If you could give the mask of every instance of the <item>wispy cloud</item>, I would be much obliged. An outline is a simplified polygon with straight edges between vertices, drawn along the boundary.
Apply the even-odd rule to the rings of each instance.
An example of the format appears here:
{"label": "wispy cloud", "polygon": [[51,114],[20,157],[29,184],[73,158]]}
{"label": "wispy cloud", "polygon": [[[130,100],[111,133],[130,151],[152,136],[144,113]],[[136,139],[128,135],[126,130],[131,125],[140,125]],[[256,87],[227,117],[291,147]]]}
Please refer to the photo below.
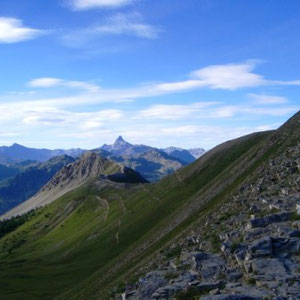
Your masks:
{"label": "wispy cloud", "polygon": [[16,124],[22,124],[28,126],[43,126],[58,127],[84,129],[99,127],[104,123],[108,124],[117,120],[120,120],[124,115],[122,111],[117,109],[106,109],[87,112],[75,112],[63,109],[53,106],[47,106],[37,102],[35,105],[26,102],[22,103],[8,103],[0,105],[0,123],[5,124],[9,123]]}
{"label": "wispy cloud", "polygon": [[249,116],[250,115],[279,116],[285,116],[296,112],[300,108],[293,105],[282,107],[279,106],[267,107],[255,104],[235,105],[227,105],[221,102],[199,102],[195,103],[182,105],[170,105],[162,104],[150,106],[149,108],[142,110],[137,114],[138,118],[149,119],[172,120],[178,120],[183,119],[187,120],[194,119],[201,119],[230,118],[243,115]]}
{"label": "wispy cloud", "polygon": [[[103,40],[104,37],[109,36],[126,36],[133,37],[141,39],[146,39],[153,40],[159,38],[161,30],[155,26],[145,22],[141,14],[137,13],[133,13],[127,14],[120,13],[107,17],[101,24],[96,24],[87,28],[74,30],[63,35],[61,39],[64,45],[72,47],[83,47],[87,48],[91,44],[99,40]],[[109,46],[114,48],[112,45]]]}
{"label": "wispy cloud", "polygon": [[253,72],[255,65],[253,62],[248,62],[246,63],[238,64],[216,65],[209,66],[195,71],[190,74],[190,79],[185,81],[176,82],[159,84],[156,88],[162,91],[178,91],[191,89],[205,87],[213,89],[234,90],[241,88],[250,87],[254,87],[264,85],[268,82],[260,75]]}
{"label": "wispy cloud", "polygon": [[8,18],[0,17],[0,43],[15,43],[33,39],[46,33],[46,31],[27,27],[24,26],[22,20],[14,18]]}
{"label": "wispy cloud", "polygon": [[108,18],[105,24],[92,28],[95,34],[121,35],[130,35],[135,36],[141,38],[151,39],[155,39],[159,37],[160,30],[153,26],[143,22],[141,15],[136,13],[132,14],[123,14],[119,13]]}
{"label": "wispy cloud", "polygon": [[[158,145],[165,140],[179,146],[178,137],[185,137],[184,142],[192,145],[196,139],[201,140],[201,144],[207,148],[225,140],[258,130],[269,128],[271,124],[282,121],[300,108],[295,104],[287,104],[287,99],[277,95],[255,94],[246,94],[246,99],[228,104],[222,99],[218,101],[197,101],[187,104],[171,104],[164,102],[150,106],[140,103],[139,108],[132,106],[125,106],[121,109],[112,109],[107,103],[127,102],[149,97],[153,98],[157,96],[182,92],[197,88],[220,89],[230,90],[259,85],[278,84],[246,68],[233,68],[229,65],[221,65],[219,69],[224,71],[224,85],[217,71],[215,78],[207,74],[208,67],[196,70],[201,79],[192,79],[201,82],[201,84],[168,89],[160,88],[165,83],[157,83],[138,85],[132,88],[122,89],[110,89],[88,82],[49,77],[32,79],[27,85],[30,89],[30,94],[23,93],[10,95],[6,94],[1,97],[0,112],[0,122],[3,132],[20,132],[24,135],[28,132],[34,136],[39,136],[43,133],[61,140],[61,145],[68,143],[74,146],[78,143],[84,143],[98,147],[103,141],[108,142],[117,135],[122,134],[129,137],[134,141]],[[251,126],[245,129],[241,127],[236,128],[206,127],[199,124],[219,124],[230,118],[239,125],[245,117],[261,127]],[[228,78],[233,78],[238,74],[242,76],[241,72],[246,72],[245,79],[234,85]],[[62,93],[66,96],[54,97],[53,93]],[[99,109],[100,103],[105,103],[105,109]],[[265,120],[269,120],[270,124],[263,122]],[[49,93],[52,97],[44,97]],[[196,76],[194,71],[191,76]]]}
{"label": "wispy cloud", "polygon": [[282,104],[287,103],[289,102],[287,98],[286,97],[270,95],[262,94],[249,94],[249,96],[255,103],[267,105],[272,104]]}
{"label": "wispy cloud", "polygon": [[135,0],[69,0],[68,2],[71,8],[75,10],[86,10],[98,8],[117,8],[128,5],[132,4]]}
{"label": "wispy cloud", "polygon": [[143,118],[160,119],[173,120],[186,118],[196,113],[202,112],[206,110],[208,108],[217,104],[219,102],[196,102],[198,103],[194,103],[187,105],[168,105],[162,104],[158,105],[154,105],[146,109],[141,111],[138,115],[138,117]]}
{"label": "wispy cloud", "polygon": [[[174,94],[195,89],[204,89],[202,88],[228,90],[230,91],[244,88],[257,87],[267,85],[278,85],[278,81],[272,81],[267,79],[262,76],[251,71],[254,66],[245,63],[241,64],[236,64],[209,66],[192,72],[190,76],[198,76],[198,79],[168,83],[157,83],[140,85],[132,88],[118,89],[107,89],[92,83],[55,78],[40,78],[32,80],[28,85],[31,87],[48,88],[64,87],[82,89],[83,93],[69,96],[53,98],[44,98],[39,100],[39,103],[63,106],[69,106],[93,104],[108,102],[131,102],[137,99],[152,97],[169,94]],[[276,96],[270,96],[255,94],[250,94],[256,104],[280,104],[287,100],[282,97]],[[236,111],[236,107],[228,107],[219,112],[221,116],[225,115],[230,116]],[[155,110],[143,112],[146,113],[155,115],[157,112],[165,109],[165,107],[156,107]],[[182,113],[185,114],[186,108]]]}
{"label": "wispy cloud", "polygon": [[62,80],[64,79],[47,77],[45,78],[39,78],[31,80],[28,84],[29,87],[36,88],[45,88],[62,87],[66,87],[70,88],[81,89],[91,92],[96,92],[100,90],[100,86],[86,82],[78,81]]}

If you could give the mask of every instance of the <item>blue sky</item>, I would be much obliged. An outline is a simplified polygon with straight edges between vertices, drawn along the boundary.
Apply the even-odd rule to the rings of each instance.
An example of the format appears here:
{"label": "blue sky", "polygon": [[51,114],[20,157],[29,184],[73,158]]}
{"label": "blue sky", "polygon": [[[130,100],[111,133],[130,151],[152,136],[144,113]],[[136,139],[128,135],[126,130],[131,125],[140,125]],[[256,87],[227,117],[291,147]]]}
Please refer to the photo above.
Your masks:
{"label": "blue sky", "polygon": [[143,143],[159,147],[176,146],[188,148],[201,147],[208,149],[222,142],[251,132],[276,128],[299,110],[300,74],[300,2],[296,0],[245,0],[241,1],[225,0],[55,0],[48,1],[31,0],[1,0],[0,5],[0,75],[0,144],[20,143],[32,147],[67,148],[75,147],[92,148],[112,142],[120,135],[133,143]]}

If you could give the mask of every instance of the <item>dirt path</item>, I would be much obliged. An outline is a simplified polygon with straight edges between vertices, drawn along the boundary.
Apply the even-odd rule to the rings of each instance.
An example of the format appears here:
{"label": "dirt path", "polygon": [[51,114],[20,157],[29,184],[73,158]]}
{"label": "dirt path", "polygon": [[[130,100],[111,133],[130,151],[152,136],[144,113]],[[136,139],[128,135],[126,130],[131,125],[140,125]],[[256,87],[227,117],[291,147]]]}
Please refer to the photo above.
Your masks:
{"label": "dirt path", "polygon": [[118,224],[118,228],[117,232],[115,236],[117,244],[119,244],[119,232],[121,225],[121,221],[119,221]]}
{"label": "dirt path", "polygon": [[126,213],[127,209],[125,205],[123,197],[117,194],[115,194],[114,197],[117,201],[118,200],[122,211],[123,215]]}
{"label": "dirt path", "polygon": [[104,221],[106,221],[109,211],[109,204],[107,200],[102,198],[98,196],[96,196],[96,198],[99,202],[101,205],[102,206],[103,206],[105,210],[104,217]]}
{"label": "dirt path", "polygon": [[183,182],[182,181],[182,180],[178,172],[176,171],[175,170],[174,174],[179,183]]}

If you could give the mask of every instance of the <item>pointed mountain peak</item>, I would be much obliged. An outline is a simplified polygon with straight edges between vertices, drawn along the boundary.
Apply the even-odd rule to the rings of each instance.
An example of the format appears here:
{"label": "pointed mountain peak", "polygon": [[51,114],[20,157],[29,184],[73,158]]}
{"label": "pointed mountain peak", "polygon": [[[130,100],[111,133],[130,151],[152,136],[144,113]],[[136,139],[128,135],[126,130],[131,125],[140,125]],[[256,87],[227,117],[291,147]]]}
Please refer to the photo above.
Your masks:
{"label": "pointed mountain peak", "polygon": [[25,148],[25,147],[17,143],[15,143],[10,147],[17,148]]}
{"label": "pointed mountain peak", "polygon": [[115,143],[125,143],[126,141],[122,138],[124,137],[120,136],[116,139]]}

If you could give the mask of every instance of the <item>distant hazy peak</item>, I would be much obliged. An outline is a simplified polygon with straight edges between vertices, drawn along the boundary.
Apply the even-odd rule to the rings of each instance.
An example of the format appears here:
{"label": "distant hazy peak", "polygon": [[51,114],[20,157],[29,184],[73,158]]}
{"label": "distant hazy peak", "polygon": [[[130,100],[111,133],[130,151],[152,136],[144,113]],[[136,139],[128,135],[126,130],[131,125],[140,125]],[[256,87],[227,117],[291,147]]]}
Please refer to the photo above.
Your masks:
{"label": "distant hazy peak", "polygon": [[25,148],[25,147],[17,143],[14,143],[14,145],[13,143],[11,147],[16,147]]}
{"label": "distant hazy peak", "polygon": [[124,137],[120,136],[116,139],[115,143],[118,143],[122,142],[127,143],[123,138]]}
{"label": "distant hazy peak", "polygon": [[122,136],[119,136],[116,140],[113,145],[113,147],[124,146],[132,146],[131,144],[124,140]]}

